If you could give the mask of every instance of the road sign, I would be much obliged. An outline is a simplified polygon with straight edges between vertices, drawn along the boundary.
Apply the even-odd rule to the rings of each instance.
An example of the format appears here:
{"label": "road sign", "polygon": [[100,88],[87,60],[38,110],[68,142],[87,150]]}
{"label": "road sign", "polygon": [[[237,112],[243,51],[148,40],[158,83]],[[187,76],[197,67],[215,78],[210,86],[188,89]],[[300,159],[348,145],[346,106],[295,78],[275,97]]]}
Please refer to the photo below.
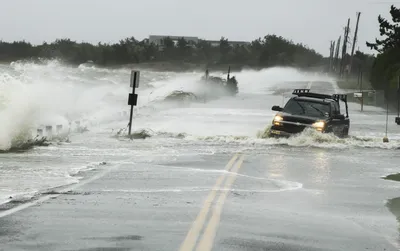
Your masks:
{"label": "road sign", "polygon": [[140,71],[138,71],[132,70],[131,72],[130,83],[130,87],[138,88],[139,87]]}
{"label": "road sign", "polygon": [[137,104],[138,95],[134,93],[130,93],[128,99],[128,105],[134,106],[138,105]]}

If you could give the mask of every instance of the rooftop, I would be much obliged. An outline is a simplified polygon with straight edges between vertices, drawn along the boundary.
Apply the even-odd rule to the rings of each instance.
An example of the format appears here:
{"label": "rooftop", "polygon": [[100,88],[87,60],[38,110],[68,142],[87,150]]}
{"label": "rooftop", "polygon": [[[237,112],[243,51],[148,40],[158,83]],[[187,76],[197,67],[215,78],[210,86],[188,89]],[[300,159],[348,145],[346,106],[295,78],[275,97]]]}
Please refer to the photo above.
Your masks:
{"label": "rooftop", "polygon": [[[210,42],[208,43],[215,44],[219,44],[220,42],[220,40],[210,40],[204,39],[194,36],[184,36],[166,35],[149,35],[149,40],[150,42],[154,42],[168,37],[174,40],[179,40],[177,39],[183,38],[188,41],[194,41],[196,42],[200,40]],[[244,41],[232,41],[228,40],[228,43],[232,45],[240,45],[249,44],[252,42]]]}

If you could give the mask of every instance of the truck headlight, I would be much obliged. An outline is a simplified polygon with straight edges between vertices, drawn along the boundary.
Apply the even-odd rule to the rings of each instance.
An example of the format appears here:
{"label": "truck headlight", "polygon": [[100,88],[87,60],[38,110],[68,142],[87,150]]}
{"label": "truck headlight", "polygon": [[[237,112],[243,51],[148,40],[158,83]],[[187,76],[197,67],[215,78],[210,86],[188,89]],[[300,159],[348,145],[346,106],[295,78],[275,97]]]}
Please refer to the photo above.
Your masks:
{"label": "truck headlight", "polygon": [[318,121],[314,123],[313,122],[312,127],[318,129],[316,130],[321,131],[323,130],[325,126],[325,122],[323,121]]}
{"label": "truck headlight", "polygon": [[277,115],[276,115],[273,120],[273,124],[275,125],[279,125],[282,123],[280,123],[283,119],[281,116]]}

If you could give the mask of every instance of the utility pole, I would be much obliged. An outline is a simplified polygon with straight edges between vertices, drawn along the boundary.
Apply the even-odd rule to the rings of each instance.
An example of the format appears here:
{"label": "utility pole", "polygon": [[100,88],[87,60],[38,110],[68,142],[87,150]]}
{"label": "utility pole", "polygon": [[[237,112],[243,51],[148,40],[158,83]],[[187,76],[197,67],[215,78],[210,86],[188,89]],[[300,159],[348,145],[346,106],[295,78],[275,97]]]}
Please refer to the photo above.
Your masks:
{"label": "utility pole", "polygon": [[399,74],[398,79],[397,93],[398,105],[398,117],[400,117],[400,76]]}
{"label": "utility pole", "polygon": [[351,55],[350,67],[349,71],[351,72],[353,62],[355,46],[357,41],[357,37],[359,22],[359,20],[361,12],[357,12],[357,18],[355,31],[353,41]]}
{"label": "utility pole", "polygon": [[395,119],[395,123],[398,125],[400,125],[400,75],[398,76],[397,93],[397,117]]}
{"label": "utility pole", "polygon": [[335,41],[331,41],[330,44],[330,50],[329,65],[329,72],[331,72],[333,68],[334,57]]}
{"label": "utility pole", "polygon": [[348,20],[347,26],[345,27],[344,36],[344,40],[342,50],[342,57],[340,65],[340,77],[342,77],[344,72],[345,65],[345,61],[347,48],[348,39],[349,31],[350,21],[350,17]]}
{"label": "utility pole", "polygon": [[329,72],[331,71],[332,61],[332,39],[330,42],[329,52],[330,50],[329,54],[329,58],[328,71]]}
{"label": "utility pole", "polygon": [[363,88],[363,73],[361,68],[360,67],[359,76],[360,85],[361,101],[361,112],[363,112],[363,104],[364,100],[363,93],[364,95]]}
{"label": "utility pole", "polygon": [[335,53],[334,66],[336,73],[339,65],[339,50],[341,42],[341,36],[339,36],[336,46],[336,51]]}
{"label": "utility pole", "polygon": [[334,56],[335,52],[335,45],[336,41],[332,41],[332,53],[331,51],[332,55],[332,64],[331,68],[335,67],[334,66],[334,58],[335,54]]}

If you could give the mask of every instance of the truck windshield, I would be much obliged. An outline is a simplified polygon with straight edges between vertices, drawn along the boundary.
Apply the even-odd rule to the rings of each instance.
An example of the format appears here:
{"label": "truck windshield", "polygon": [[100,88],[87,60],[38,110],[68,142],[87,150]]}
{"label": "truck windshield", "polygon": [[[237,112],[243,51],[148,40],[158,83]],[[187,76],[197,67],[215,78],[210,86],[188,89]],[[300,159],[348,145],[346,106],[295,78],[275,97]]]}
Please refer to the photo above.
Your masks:
{"label": "truck windshield", "polygon": [[283,110],[284,112],[289,113],[295,115],[301,115],[313,117],[317,117],[321,118],[324,117],[328,117],[330,113],[330,106],[329,104],[300,100],[290,99],[285,106]]}

